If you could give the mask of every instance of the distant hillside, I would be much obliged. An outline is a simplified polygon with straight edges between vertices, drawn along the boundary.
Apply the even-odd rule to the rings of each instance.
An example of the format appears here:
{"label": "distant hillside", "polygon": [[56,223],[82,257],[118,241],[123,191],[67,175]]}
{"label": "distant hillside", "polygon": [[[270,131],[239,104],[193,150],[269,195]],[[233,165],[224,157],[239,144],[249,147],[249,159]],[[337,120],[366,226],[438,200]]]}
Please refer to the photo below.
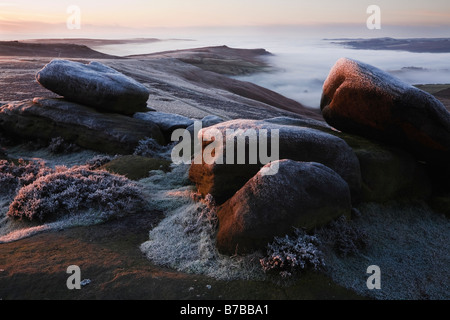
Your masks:
{"label": "distant hillside", "polygon": [[349,47],[353,49],[378,50],[389,50],[406,51],[420,53],[450,53],[450,38],[417,38],[405,39],[383,38],[375,38],[373,39],[336,39],[332,43]]}
{"label": "distant hillside", "polygon": [[417,85],[416,87],[429,93],[432,94],[442,102],[449,112],[450,112],[450,84],[428,84],[426,85]]}
{"label": "distant hillside", "polygon": [[450,86],[449,88],[442,90],[434,94],[446,107],[449,112],[450,112]]}
{"label": "distant hillside", "polygon": [[65,58],[79,58],[102,59],[120,58],[115,56],[104,54],[91,49],[85,45],[81,45],[68,43],[34,43],[14,41],[0,41],[0,56],[21,56],[42,57]]}

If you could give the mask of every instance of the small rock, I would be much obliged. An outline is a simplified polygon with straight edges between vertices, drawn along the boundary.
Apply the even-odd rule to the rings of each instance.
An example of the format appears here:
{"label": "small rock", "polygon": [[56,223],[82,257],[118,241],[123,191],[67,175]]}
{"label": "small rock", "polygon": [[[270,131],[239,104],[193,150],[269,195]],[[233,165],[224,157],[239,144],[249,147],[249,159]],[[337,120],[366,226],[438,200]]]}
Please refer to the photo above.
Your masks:
{"label": "small rock", "polygon": [[[217,116],[213,115],[208,115],[210,116],[205,116],[204,118],[200,120],[202,125],[202,128],[206,128],[223,122],[225,121],[221,118]],[[194,124],[190,125],[187,129],[191,134],[191,137],[194,133],[194,129],[195,131]]]}
{"label": "small rock", "polygon": [[81,281],[80,284],[81,286],[85,286],[91,283],[91,280],[89,279],[85,279]]}
{"label": "small rock", "polygon": [[134,114],[133,118],[149,121],[157,124],[164,133],[171,134],[175,130],[181,128],[186,128],[194,124],[194,120],[180,115],[168,113],[151,111],[152,112],[138,113]]}

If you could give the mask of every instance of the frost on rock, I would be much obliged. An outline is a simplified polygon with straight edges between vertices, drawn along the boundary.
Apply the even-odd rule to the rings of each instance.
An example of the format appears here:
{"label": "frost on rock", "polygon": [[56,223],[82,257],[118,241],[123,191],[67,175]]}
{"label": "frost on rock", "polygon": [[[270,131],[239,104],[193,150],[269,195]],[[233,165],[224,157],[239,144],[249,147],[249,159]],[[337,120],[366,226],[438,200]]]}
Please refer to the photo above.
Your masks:
{"label": "frost on rock", "polygon": [[[413,87],[388,73],[380,69],[365,63],[359,61],[346,58],[341,58],[336,63],[331,70],[327,79],[324,84],[324,87],[332,87],[341,83],[337,82],[333,83],[337,79],[348,79],[356,82],[359,88],[365,88],[367,91],[377,87],[381,89],[386,93],[387,93],[393,98],[405,91]],[[344,75],[345,78],[341,77]]]}
{"label": "frost on rock", "polygon": [[386,72],[370,65],[351,59],[341,58],[334,65],[323,85],[323,92],[320,106],[323,117],[329,125],[342,132],[354,134],[404,149],[413,154],[418,160],[445,166],[450,160],[450,114],[446,109],[442,102],[432,95],[415,87],[403,82]]}
{"label": "frost on rock", "polygon": [[[254,146],[261,150],[261,146],[266,146],[272,157],[278,150],[277,158],[308,162],[318,162],[334,170],[349,184],[352,196],[357,197],[361,186],[361,173],[359,161],[352,149],[344,140],[331,134],[307,127],[282,124],[259,120],[236,119],[225,122],[200,130],[198,134],[199,140],[203,141],[202,150],[206,149],[209,143],[217,140],[216,136],[223,137],[222,148],[214,154],[214,161],[213,165],[197,164],[191,165],[191,180],[197,184],[199,191],[203,194],[212,193],[219,203],[223,203],[230,198],[267,163],[262,163],[261,156],[256,159],[256,164],[252,165],[249,156]],[[244,164],[236,164],[237,154],[245,154]],[[233,165],[228,165],[228,148],[233,149],[232,155]],[[226,170],[221,170],[220,167],[226,167]],[[289,121],[280,119],[281,122]]]}
{"label": "frost on rock", "polygon": [[195,122],[192,119],[176,114],[167,113],[154,111],[142,113],[135,113],[133,117],[137,119],[148,121],[155,123],[160,127],[162,131],[167,132],[171,132],[176,129],[181,128],[187,128]]}
{"label": "frost on rock", "polygon": [[135,80],[109,67],[98,62],[92,62],[88,64],[59,59],[54,59],[36,74],[36,80],[44,87],[62,96],[68,100],[105,111],[114,112],[129,115],[139,112],[148,111],[146,103],[149,96],[149,91],[146,87]]}

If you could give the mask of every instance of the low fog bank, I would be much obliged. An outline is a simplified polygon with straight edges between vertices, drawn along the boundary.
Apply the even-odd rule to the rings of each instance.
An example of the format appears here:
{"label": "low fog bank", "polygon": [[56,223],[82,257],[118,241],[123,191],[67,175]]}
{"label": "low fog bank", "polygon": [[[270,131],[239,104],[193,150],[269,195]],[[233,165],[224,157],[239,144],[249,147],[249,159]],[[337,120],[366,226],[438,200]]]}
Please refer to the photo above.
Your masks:
{"label": "low fog bank", "polygon": [[342,57],[346,57],[370,64],[386,71],[412,85],[419,84],[443,84],[450,83],[450,66],[448,62],[450,58],[450,53],[415,53],[399,51],[375,50],[355,50],[341,47],[326,40],[304,40],[297,43],[286,43],[285,47],[269,49],[274,55],[267,58],[270,64],[276,67],[279,71],[271,73],[257,74],[237,78],[252,82],[277,92],[313,108],[319,107],[323,83],[327,77],[330,70],[336,61]]}

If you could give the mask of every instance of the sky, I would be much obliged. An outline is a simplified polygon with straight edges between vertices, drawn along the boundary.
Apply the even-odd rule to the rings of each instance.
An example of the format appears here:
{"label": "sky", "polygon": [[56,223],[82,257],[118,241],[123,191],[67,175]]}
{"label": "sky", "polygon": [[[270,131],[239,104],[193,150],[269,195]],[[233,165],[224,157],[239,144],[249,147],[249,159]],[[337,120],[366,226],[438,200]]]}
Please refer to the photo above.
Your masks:
{"label": "sky", "polygon": [[353,0],[342,1],[330,0],[168,0],[103,0],[99,1],[87,0],[42,0],[38,1],[26,0],[0,1],[0,33],[16,33],[40,30],[47,30],[66,27],[68,19],[72,17],[73,11],[68,12],[68,8],[74,5],[79,8],[81,29],[102,30],[106,28],[131,29],[163,27],[161,28],[232,26],[317,25],[344,24],[365,24],[369,16],[366,11],[369,5],[377,5],[381,10],[381,23],[388,25],[438,27],[450,27],[450,0],[430,0],[426,1],[410,0],[373,0],[369,1]]}

